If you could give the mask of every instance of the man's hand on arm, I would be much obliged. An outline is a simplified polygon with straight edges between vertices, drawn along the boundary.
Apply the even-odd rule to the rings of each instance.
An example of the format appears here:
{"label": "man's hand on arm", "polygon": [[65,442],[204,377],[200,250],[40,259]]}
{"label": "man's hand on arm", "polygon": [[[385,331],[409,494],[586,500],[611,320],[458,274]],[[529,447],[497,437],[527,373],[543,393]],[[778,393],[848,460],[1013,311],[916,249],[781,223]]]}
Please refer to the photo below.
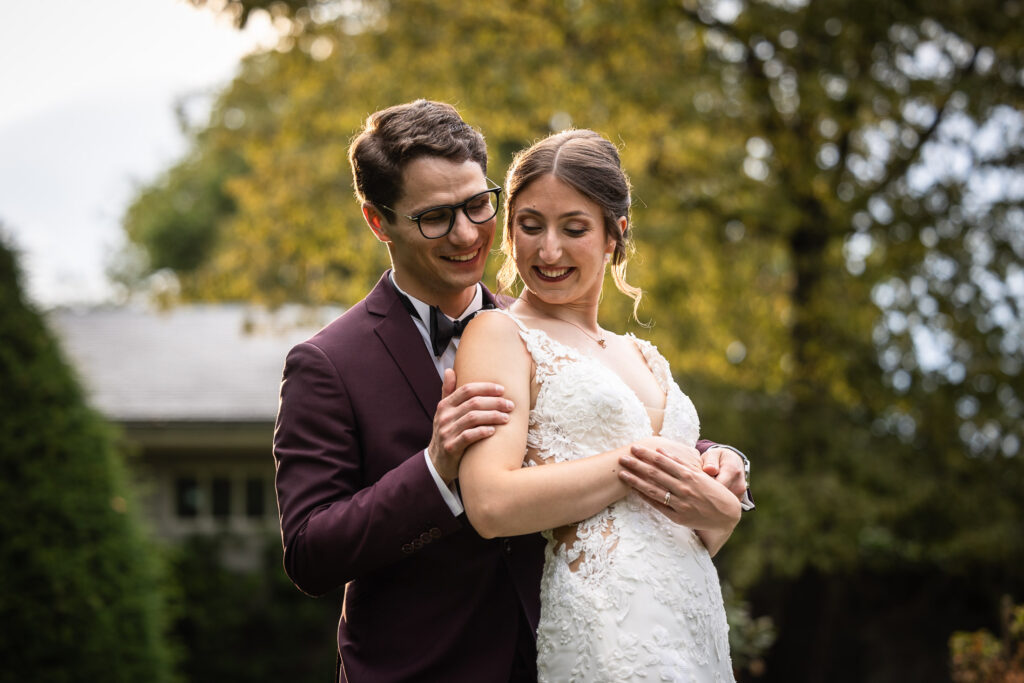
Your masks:
{"label": "man's hand on arm", "polygon": [[508,414],[513,408],[512,402],[502,397],[504,390],[499,384],[483,382],[468,383],[456,389],[456,377],[453,370],[447,369],[444,375],[441,400],[438,404],[433,423],[433,435],[426,452],[436,472],[449,485],[456,479],[463,454],[470,445],[493,434],[496,426],[508,421]]}
{"label": "man's hand on arm", "polygon": [[749,511],[756,508],[750,491],[750,465],[748,459],[738,450],[731,446],[724,445],[710,447],[703,455],[703,471],[714,478],[737,496],[744,511]]}
{"label": "man's hand on arm", "polygon": [[729,448],[717,446],[706,450],[702,456],[702,470],[715,479],[742,500],[747,490],[747,484],[745,472],[745,463],[738,453]]}

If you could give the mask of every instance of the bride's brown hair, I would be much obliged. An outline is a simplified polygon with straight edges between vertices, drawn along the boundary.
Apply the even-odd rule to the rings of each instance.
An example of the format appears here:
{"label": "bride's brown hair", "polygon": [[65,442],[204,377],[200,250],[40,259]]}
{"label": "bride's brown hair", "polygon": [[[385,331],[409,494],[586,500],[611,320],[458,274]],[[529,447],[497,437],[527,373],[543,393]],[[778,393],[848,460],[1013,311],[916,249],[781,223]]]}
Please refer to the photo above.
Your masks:
{"label": "bride's brown hair", "polygon": [[[643,291],[629,284],[625,276],[628,257],[634,249],[631,233],[631,188],[629,180],[622,168],[617,149],[611,142],[592,130],[574,129],[554,134],[517,153],[506,176],[502,250],[505,259],[497,275],[500,291],[509,293],[517,280],[512,233],[514,206],[519,194],[534,181],[546,175],[552,175],[601,207],[606,231],[616,243],[611,258],[611,271],[616,288],[634,300],[633,313],[635,319]],[[626,217],[626,228],[619,231],[618,217]]]}

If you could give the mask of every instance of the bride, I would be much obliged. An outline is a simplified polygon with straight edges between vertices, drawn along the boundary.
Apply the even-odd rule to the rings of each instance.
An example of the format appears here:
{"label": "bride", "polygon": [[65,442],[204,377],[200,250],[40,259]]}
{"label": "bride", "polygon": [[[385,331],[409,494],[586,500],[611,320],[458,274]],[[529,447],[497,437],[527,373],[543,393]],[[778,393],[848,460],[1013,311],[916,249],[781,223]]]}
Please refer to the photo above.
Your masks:
{"label": "bride", "polygon": [[[629,186],[614,145],[593,131],[573,130],[550,136],[517,155],[508,174],[503,251],[507,258],[499,278],[507,289],[518,274],[525,288],[508,309],[477,316],[464,333],[455,363],[458,382],[491,381],[499,383],[516,406],[507,423],[466,451],[460,470],[461,494],[469,520],[483,537],[508,536],[543,530],[547,543],[541,590],[541,616],[537,637],[539,681],[733,681],[726,620],[718,577],[711,558],[729,537],[741,514],[738,497],[703,471],[695,446],[700,426],[694,406],[672,378],[667,362],[654,346],[631,335],[616,335],[598,326],[598,304],[608,263],[618,288],[639,303],[640,291],[626,283],[624,274],[629,243]],[[629,471],[655,466],[673,476],[637,478]]]}

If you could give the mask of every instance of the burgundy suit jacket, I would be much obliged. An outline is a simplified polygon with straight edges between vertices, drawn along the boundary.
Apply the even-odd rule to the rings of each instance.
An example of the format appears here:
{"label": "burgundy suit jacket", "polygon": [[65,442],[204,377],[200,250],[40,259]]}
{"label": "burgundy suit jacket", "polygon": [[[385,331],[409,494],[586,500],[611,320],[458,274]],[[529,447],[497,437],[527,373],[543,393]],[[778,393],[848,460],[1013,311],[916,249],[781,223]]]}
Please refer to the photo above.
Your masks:
{"label": "burgundy suit jacket", "polygon": [[[431,440],[433,415],[441,395],[441,381],[419,331],[385,274],[371,293],[321,332],[290,350],[285,366],[273,446],[286,573],[303,592],[319,596],[344,585],[344,605],[337,639],[345,680],[382,682],[403,680],[468,682],[508,681],[523,617],[534,634],[539,615],[539,585],[544,545],[539,533],[508,539],[482,539],[463,516],[454,516],[441,496],[421,454]],[[493,304],[493,296],[485,290],[485,301]]]}

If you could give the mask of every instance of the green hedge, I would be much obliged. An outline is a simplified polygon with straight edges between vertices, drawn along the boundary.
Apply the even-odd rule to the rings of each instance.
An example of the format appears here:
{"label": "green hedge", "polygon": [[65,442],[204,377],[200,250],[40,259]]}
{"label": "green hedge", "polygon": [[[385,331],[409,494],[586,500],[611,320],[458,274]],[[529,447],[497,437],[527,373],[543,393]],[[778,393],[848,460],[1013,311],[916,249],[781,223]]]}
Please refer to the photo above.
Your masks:
{"label": "green hedge", "polygon": [[0,641],[0,676],[3,680],[68,681],[170,681],[173,659],[164,637],[166,624],[158,564],[133,515],[124,469],[107,423],[87,406],[81,389],[39,314],[23,299],[17,262],[13,251],[0,238],[0,528],[0,619],[4,634]]}
{"label": "green hedge", "polygon": [[215,681],[219,683],[255,683],[259,682],[322,683],[331,679],[335,668],[337,624],[340,612],[341,592],[319,599],[311,599],[293,586],[283,571],[280,539],[276,535],[267,539],[263,565],[245,573],[227,569],[220,560],[227,537],[196,536],[168,549],[173,582],[176,587],[174,636],[182,653],[180,669],[188,681]]}

